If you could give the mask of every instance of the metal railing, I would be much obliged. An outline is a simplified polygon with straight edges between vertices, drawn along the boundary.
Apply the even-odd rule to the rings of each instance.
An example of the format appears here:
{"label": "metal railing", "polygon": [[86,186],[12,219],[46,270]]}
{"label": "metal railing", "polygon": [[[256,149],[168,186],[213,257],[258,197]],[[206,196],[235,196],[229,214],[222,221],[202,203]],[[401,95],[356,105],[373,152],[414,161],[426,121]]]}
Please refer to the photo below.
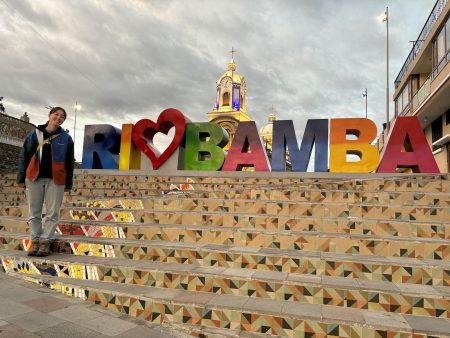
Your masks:
{"label": "metal railing", "polygon": [[414,96],[412,100],[412,104],[413,112],[421,105],[430,94],[430,85],[432,76],[430,73],[430,75],[417,92]]}
{"label": "metal railing", "polygon": [[428,18],[412,48],[407,58],[395,80],[395,88],[397,88],[411,63],[413,62],[416,56],[423,44],[426,38],[432,29],[435,23],[442,12],[444,8],[448,1],[449,0],[437,0],[437,1],[432,10]]}

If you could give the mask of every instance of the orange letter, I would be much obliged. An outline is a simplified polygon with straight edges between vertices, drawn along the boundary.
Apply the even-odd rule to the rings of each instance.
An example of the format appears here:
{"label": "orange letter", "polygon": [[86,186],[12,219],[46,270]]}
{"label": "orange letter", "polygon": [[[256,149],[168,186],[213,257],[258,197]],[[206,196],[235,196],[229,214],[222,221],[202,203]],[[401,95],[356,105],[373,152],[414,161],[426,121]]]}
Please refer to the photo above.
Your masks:
{"label": "orange letter", "polygon": [[[375,146],[371,146],[371,142],[375,139],[377,132],[376,126],[374,122],[368,119],[362,118],[343,118],[341,119],[331,119],[330,124],[330,172],[364,172],[368,173],[373,171],[377,168],[379,160],[379,153]],[[356,155],[361,159],[359,161],[351,162],[347,161],[347,154]],[[355,140],[348,140],[346,135],[353,135],[358,138]]]}

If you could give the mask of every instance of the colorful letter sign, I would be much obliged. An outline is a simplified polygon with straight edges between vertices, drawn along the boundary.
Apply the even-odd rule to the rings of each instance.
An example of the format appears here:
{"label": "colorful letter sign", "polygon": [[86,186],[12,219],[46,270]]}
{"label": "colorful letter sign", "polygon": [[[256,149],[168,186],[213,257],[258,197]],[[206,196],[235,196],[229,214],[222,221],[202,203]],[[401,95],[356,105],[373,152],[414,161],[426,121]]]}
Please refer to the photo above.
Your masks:
{"label": "colorful letter sign", "polygon": [[205,123],[189,123],[187,124],[185,141],[186,145],[184,165],[184,170],[219,171],[225,159],[225,153],[223,148],[228,142],[228,135],[225,130],[220,125],[207,122]]}
{"label": "colorful letter sign", "polygon": [[133,124],[122,124],[122,133],[120,149],[119,170],[123,170],[140,169],[141,161],[141,153],[137,147],[136,147],[132,141],[132,136]]}
{"label": "colorful letter sign", "polygon": [[249,121],[245,122],[241,122],[238,126],[231,146],[222,169],[224,171],[240,171],[244,168],[249,167],[253,167],[257,171],[270,171],[266,153],[263,149],[259,135],[254,121]]}
{"label": "colorful letter sign", "polygon": [[382,158],[377,172],[382,173],[395,173],[397,168],[410,168],[417,173],[439,173],[439,169],[434,158],[417,117],[403,117],[397,119],[392,127],[392,129],[382,153]]}
{"label": "colorful letter sign", "polygon": [[[330,172],[354,172],[369,173],[375,170],[379,162],[379,153],[376,147],[371,145],[377,135],[377,131],[375,123],[369,119],[359,118],[344,118],[340,119],[331,119],[330,126]],[[361,160],[353,162],[347,160],[347,155],[357,155]],[[356,140],[348,140],[346,135],[352,135],[356,137]]]}
{"label": "colorful letter sign", "polygon": [[273,123],[272,160],[272,171],[286,171],[286,150],[290,151],[289,152],[292,167],[292,171],[302,172],[306,172],[311,156],[313,146],[315,143],[315,155],[314,166],[316,172],[326,172],[328,169],[328,120],[324,119],[319,119],[315,120],[308,120],[306,126],[302,141],[300,150],[299,151],[294,126],[292,120],[275,120]]}
{"label": "colorful letter sign", "polygon": [[[219,125],[211,122],[199,123],[192,123],[177,109],[166,109],[160,115],[156,123],[148,119],[143,119],[134,124],[123,124],[122,131],[110,125],[86,125],[85,130],[82,169],[117,169],[124,170],[150,168],[150,162],[140,157],[143,152],[150,160],[152,169],[170,172],[178,170],[225,171],[238,171],[253,167],[255,171],[271,171],[266,152],[262,144],[254,121],[240,122],[228,153],[223,150],[228,141],[228,133]],[[379,163],[378,173],[395,173],[398,168],[409,168],[418,173],[439,173],[439,169],[433,156],[417,117],[397,117],[383,151],[381,162],[378,150],[372,143],[377,135],[377,128],[372,120],[361,118],[343,118],[330,120],[330,130],[328,138],[328,120],[324,119],[308,120],[306,126],[301,145],[299,150],[293,122],[289,120],[275,120],[273,124],[272,147],[272,171],[285,171],[288,153],[293,171],[302,172],[306,171],[311,157],[313,147],[315,147],[314,168],[316,172],[328,171],[328,140],[329,138],[329,172],[364,173],[374,172]],[[167,134],[171,128],[175,128],[175,134],[168,148],[161,155],[153,143],[156,132]],[[347,155],[359,158],[353,162]],[[171,156],[178,149],[178,156]]]}
{"label": "colorful letter sign", "polygon": [[106,124],[101,124],[97,125],[85,125],[85,133],[83,149],[82,165],[82,169],[117,169],[118,167],[120,144],[121,133],[120,129],[114,127]]}
{"label": "colorful letter sign", "polygon": [[[184,136],[187,121],[183,114],[177,109],[170,108],[163,111],[158,118],[156,123],[148,119],[143,119],[138,122],[133,129],[132,136],[133,143],[150,159],[154,170],[162,165],[172,154],[179,145]],[[159,132],[167,134],[172,127],[175,127],[175,134],[173,140],[165,151],[161,155],[153,143],[154,135]]]}

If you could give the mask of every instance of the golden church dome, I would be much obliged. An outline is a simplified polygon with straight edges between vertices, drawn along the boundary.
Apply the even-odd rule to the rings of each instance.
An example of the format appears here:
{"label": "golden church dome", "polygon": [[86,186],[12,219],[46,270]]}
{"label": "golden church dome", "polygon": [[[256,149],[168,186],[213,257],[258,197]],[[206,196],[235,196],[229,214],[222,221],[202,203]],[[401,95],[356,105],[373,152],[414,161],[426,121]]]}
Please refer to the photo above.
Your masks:
{"label": "golden church dome", "polygon": [[[223,148],[227,151],[230,147],[235,134],[236,129],[240,122],[251,121],[253,120],[247,113],[247,104],[246,106],[247,92],[246,83],[244,77],[236,72],[237,65],[233,58],[228,64],[227,70],[221,75],[216,83],[216,98],[213,110],[208,113],[208,121],[218,124],[223,127],[229,136],[229,143]],[[232,54],[236,51],[232,50]]]}
{"label": "golden church dome", "polygon": [[273,126],[273,121],[276,120],[276,116],[274,113],[270,113],[268,117],[268,124],[267,124],[260,129],[260,136],[264,138],[272,138]]}
{"label": "golden church dome", "polygon": [[273,125],[273,121],[276,120],[276,116],[274,113],[270,113],[268,117],[268,124],[267,124],[260,129],[260,137],[261,137],[266,148],[271,150],[272,148]]}
{"label": "golden church dome", "polygon": [[228,64],[228,70],[220,77],[216,83],[217,83],[218,86],[222,81],[223,79],[227,77],[232,79],[232,83],[235,84],[244,84],[245,86],[245,81],[243,76],[237,73],[236,72],[237,65],[234,60],[231,60]]}

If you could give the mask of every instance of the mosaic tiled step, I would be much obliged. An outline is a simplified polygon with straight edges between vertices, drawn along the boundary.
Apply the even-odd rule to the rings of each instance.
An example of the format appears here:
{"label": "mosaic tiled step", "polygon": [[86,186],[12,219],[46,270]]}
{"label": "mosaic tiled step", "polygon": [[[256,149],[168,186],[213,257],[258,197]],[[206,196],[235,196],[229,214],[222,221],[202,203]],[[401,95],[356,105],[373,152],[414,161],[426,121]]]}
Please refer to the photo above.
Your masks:
{"label": "mosaic tiled step", "polygon": [[[258,190],[225,192],[225,191],[214,192],[192,191],[177,192],[176,194],[162,195],[160,190],[147,193],[147,195],[138,199],[154,199],[156,203],[163,200],[168,201],[168,200],[175,201],[179,199],[201,200],[206,199],[213,203],[230,203],[234,202],[233,208],[239,207],[246,202],[249,203],[257,201],[261,203],[283,203],[283,205],[289,205],[285,202],[322,203],[331,203],[335,204],[342,203],[356,203],[366,205],[369,209],[372,204],[381,205],[411,206],[431,208],[436,207],[450,207],[450,195],[447,193],[415,193],[407,192],[403,193],[397,192],[358,192],[336,191],[315,191],[311,190],[305,191],[292,191],[278,190],[268,191]],[[4,194],[0,194],[0,202],[3,201],[8,206],[21,204],[25,204],[24,194],[11,193],[8,197]],[[92,193],[90,193],[84,198],[80,199],[81,196],[65,195],[66,206],[81,206],[86,203],[86,199],[92,199]],[[105,200],[105,195],[97,195],[96,201],[100,201]],[[107,194],[111,199],[118,196],[111,191]],[[126,196],[131,194],[126,193],[121,195]]]}
{"label": "mosaic tiled step", "polygon": [[[386,204],[401,205],[434,206],[446,206],[450,205],[450,197],[449,193],[401,192],[363,191],[350,191],[316,190],[312,189],[306,190],[290,190],[286,189],[272,190],[253,189],[249,190],[217,191],[206,192],[199,190],[194,191],[190,190],[172,192],[168,194],[162,195],[160,191],[154,194],[154,199],[182,199],[186,198],[195,199],[225,200],[246,201],[256,201],[254,200],[273,202],[309,202],[336,203],[340,202],[345,203]],[[74,206],[81,206],[82,203],[77,203],[76,201],[71,204]]]}
{"label": "mosaic tiled step", "polygon": [[[163,199],[168,200],[202,198],[208,199],[212,202],[222,200],[233,200],[238,203],[245,198],[248,202],[257,200],[272,203],[301,202],[306,203],[355,203],[368,205],[379,204],[383,205],[390,204],[401,206],[402,205],[413,205],[417,207],[448,207],[450,204],[450,198],[448,194],[444,193],[405,193],[406,195],[399,193],[362,193],[309,191],[305,192],[276,191],[263,193],[250,191],[245,193],[205,192],[200,191],[190,192],[185,192],[163,196],[159,190],[157,191],[148,191],[138,199],[146,198]],[[79,206],[83,201],[92,200],[92,196],[96,194],[96,200],[99,201],[112,198],[117,198],[121,196],[128,199],[132,198],[130,193],[124,192],[118,195],[114,190],[110,190],[106,194],[98,194],[95,192],[89,192],[87,196],[65,195],[65,202]],[[13,205],[26,204],[24,193],[12,193],[10,194],[0,194],[0,200],[1,204],[10,206]]]}
{"label": "mosaic tiled step", "polygon": [[[190,229],[183,226],[181,229],[175,229],[150,227],[146,229],[148,239],[156,241],[161,240],[179,243],[218,244],[230,246],[246,246],[250,248],[269,248],[293,250],[300,250],[304,252],[317,251],[332,253],[344,253],[358,255],[392,257],[404,257],[424,259],[448,260],[449,250],[448,241],[436,239],[411,238],[390,236],[391,237],[381,237],[365,235],[358,235],[311,232],[299,232],[293,231],[283,232],[264,230],[229,228],[216,227],[203,229],[199,228]],[[117,238],[115,229],[104,227],[97,229],[105,233],[109,230],[111,235],[106,237]],[[65,233],[77,230],[60,227],[58,228]],[[92,234],[94,229],[88,229]]]}
{"label": "mosaic tiled step", "polygon": [[13,274],[62,292],[74,295],[116,311],[160,324],[165,322],[224,328],[292,337],[308,336],[325,337],[382,337],[407,336],[422,337],[428,335],[443,336],[450,332],[450,323],[447,319],[392,313],[386,313],[329,306],[234,296],[230,295],[157,288],[137,285],[121,285],[112,283],[36,275],[24,276]]}
{"label": "mosaic tiled step", "polygon": [[[350,174],[340,173],[312,173],[290,172],[242,172],[238,175],[233,172],[214,172],[192,171],[183,171],[172,174],[165,174],[158,171],[149,172],[141,171],[94,170],[74,170],[74,181],[88,182],[92,179],[98,182],[122,182],[127,181],[132,183],[165,182],[176,184],[186,183],[187,177],[194,182],[191,183],[218,184],[230,184],[235,183],[256,184],[260,184],[265,182],[272,185],[287,184],[309,183],[326,184],[349,184],[349,181],[358,186],[365,184],[382,184],[386,181],[393,185],[400,186],[406,182],[408,185],[417,183],[420,184],[431,182],[435,182],[444,183],[441,181],[449,175],[445,173],[439,174],[374,174],[354,173]],[[0,174],[0,183],[5,185],[16,180],[16,173]]]}
{"label": "mosaic tiled step", "polygon": [[[99,188],[94,186],[90,188],[86,187],[75,186],[70,195],[86,196],[93,195],[100,197],[105,196],[118,196],[122,197],[129,196],[144,197],[148,195],[152,195],[161,194],[161,192],[169,192],[172,188],[172,184],[146,184],[114,183],[104,182],[105,187]],[[330,187],[318,185],[304,186],[295,186],[291,185],[281,186],[248,185],[236,184],[219,184],[207,185],[198,183],[191,185],[193,190],[200,192],[212,192],[221,191],[228,192],[248,190],[263,189],[268,192],[272,190],[279,191],[287,190],[294,191],[306,191],[316,189],[331,191],[339,190],[348,192],[359,191],[350,186],[346,187]],[[377,187],[370,188],[366,191],[378,191],[377,189],[382,191],[403,192],[403,191],[419,193],[425,191],[440,193],[448,193],[448,191],[442,191],[440,187],[428,187],[424,188],[418,187],[412,187],[408,188],[402,187],[397,187],[390,190],[388,186],[384,186],[380,189]]]}
{"label": "mosaic tiled step", "polygon": [[[158,172],[151,174],[142,174],[134,175],[127,173],[126,174],[116,171],[108,171],[113,175],[109,175],[105,170],[103,174],[97,175],[92,172],[87,174],[75,174],[74,179],[75,187],[80,189],[85,188],[93,188],[120,189],[124,188],[123,184],[127,184],[128,189],[159,189],[170,188],[170,184],[178,185],[191,184],[194,188],[204,186],[211,188],[241,189],[260,188],[262,187],[276,189],[283,187],[293,190],[300,188],[314,188],[330,190],[361,190],[368,191],[372,190],[397,191],[431,191],[450,192],[450,187],[448,180],[448,174],[434,175],[420,175],[414,174],[392,175],[366,174],[360,175],[354,174],[350,175],[330,174],[320,174],[310,175],[302,173],[242,173],[238,175],[220,172],[187,172],[171,176],[163,176]],[[0,178],[2,187],[14,186],[15,175],[5,175]],[[80,172],[75,169],[75,173]]]}
{"label": "mosaic tiled step", "polygon": [[[405,221],[386,221],[357,219],[343,220],[330,218],[306,219],[281,218],[252,223],[246,222],[233,223],[231,227],[226,227],[222,224],[215,224],[215,226],[192,225],[188,224],[183,225],[127,222],[110,222],[102,220],[89,220],[84,219],[74,220],[63,219],[58,227],[60,234],[73,234],[93,236],[99,232],[104,233],[104,237],[117,237],[117,233],[123,233],[123,238],[136,239],[145,239],[182,240],[185,235],[181,233],[180,229],[197,232],[194,237],[198,237],[200,233],[209,230],[219,233],[222,227],[226,231],[248,231],[255,228],[257,234],[263,229],[280,231],[286,233],[307,232],[312,234],[320,232],[356,235],[362,235],[386,237],[393,236],[409,238],[413,237],[443,239],[450,239],[450,226],[439,223],[421,223]],[[16,232],[29,232],[27,219],[22,217],[0,216],[0,230]]]}
{"label": "mosaic tiled step", "polygon": [[54,254],[44,259],[27,257],[24,252],[0,250],[0,258],[6,272],[32,273],[74,278],[140,285],[146,285],[155,287],[225,294],[257,298],[262,298],[363,309],[374,311],[400,313],[445,318],[449,317],[450,301],[450,287],[437,287],[385,282],[381,282],[333,277],[320,277],[289,273],[259,271],[248,269],[217,268],[211,267],[206,268],[181,264],[170,264],[142,261],[138,264],[129,260],[108,258]]}
{"label": "mosaic tiled step", "polygon": [[[226,200],[179,198],[149,198],[140,200],[134,199],[122,199],[120,205],[117,199],[113,199],[116,203],[111,207],[101,207],[101,201],[85,203],[85,206],[73,207],[64,207],[62,211],[62,218],[70,218],[79,214],[79,218],[88,213],[98,214],[106,212],[116,212],[120,209],[132,214],[135,220],[147,218],[159,218],[160,215],[169,217],[169,223],[177,223],[170,219],[177,218],[183,221],[185,215],[191,215],[194,219],[192,224],[199,224],[198,219],[207,217],[226,216],[231,220],[243,215],[247,216],[272,217],[287,216],[293,218],[300,217],[321,218],[325,217],[332,218],[362,218],[370,220],[376,219],[391,220],[400,220],[424,222],[443,222],[450,225],[450,207],[424,206],[411,205],[346,203],[340,202],[319,203],[305,202],[273,202],[253,200]],[[0,207],[0,215],[20,216],[28,214],[28,209],[25,204],[20,206],[6,206]],[[107,201],[107,205],[112,204]]]}
{"label": "mosaic tiled step", "polygon": [[268,248],[308,251],[316,251],[332,253],[342,253],[358,255],[393,257],[404,257],[426,259],[448,260],[450,254],[450,248],[447,241],[438,239],[397,237],[396,236],[382,237],[366,235],[358,235],[314,232],[278,231],[233,228],[179,229],[162,229],[160,235],[157,228],[153,228],[154,232],[150,239],[155,240],[163,240],[173,242],[177,242],[242,246],[261,248]]}
{"label": "mosaic tiled step", "polygon": [[[208,267],[244,268],[267,271],[307,274],[315,276],[330,276],[394,282],[440,286],[450,286],[450,262],[446,260],[436,260],[395,257],[368,256],[319,252],[310,252],[298,250],[286,250],[267,248],[230,246],[215,244],[186,243],[157,241],[144,241],[93,237],[71,236],[64,236],[60,239],[59,252],[78,255],[125,258],[138,261],[142,260],[169,263],[176,263],[189,264]],[[7,250],[24,250],[29,244],[28,235],[22,233],[0,232],[0,248]]]}
{"label": "mosaic tiled step", "polygon": [[[335,203],[284,202],[276,203],[272,202],[252,201],[246,202],[203,200],[178,199],[152,202],[146,200],[142,201],[144,208],[134,209],[123,209],[132,214],[136,221],[152,218],[161,220],[165,215],[170,223],[176,223],[173,218],[180,219],[187,215],[191,215],[194,221],[188,223],[200,224],[208,215],[211,219],[215,216],[233,218],[240,217],[273,217],[288,216],[292,218],[299,218],[303,217],[316,218],[328,217],[333,218],[344,218],[388,220],[397,220],[427,222],[442,222],[450,225],[450,207],[420,207],[412,205],[390,205]],[[85,212],[99,213],[106,212],[117,212],[117,209],[91,207],[76,207],[64,208],[61,214],[63,218],[68,218],[77,213],[81,215]],[[14,206],[6,209],[14,212]]]}
{"label": "mosaic tiled step", "polygon": [[[118,197],[141,197],[152,196],[188,185],[189,189],[196,189],[195,194],[202,194],[221,192],[233,194],[253,190],[264,191],[263,195],[273,192],[307,192],[317,190],[330,193],[338,191],[352,192],[412,192],[420,194],[424,192],[430,193],[435,192],[449,194],[450,188],[449,175],[397,175],[390,177],[380,178],[380,175],[362,175],[362,179],[354,175],[347,175],[347,179],[343,180],[334,174],[323,174],[320,178],[314,177],[308,177],[299,173],[294,173],[293,178],[274,178],[278,173],[253,173],[256,177],[261,176],[261,178],[252,178],[250,173],[243,173],[236,177],[226,177],[226,173],[209,173],[206,178],[190,171],[189,175],[197,175],[192,183],[186,184],[187,177],[163,177],[152,175],[142,175],[128,176],[116,171],[116,175],[75,175],[75,185],[70,194],[65,196],[65,201],[88,200],[93,196],[97,198]],[[19,204],[26,201],[23,189],[17,188],[15,181],[15,175],[3,175],[0,184],[1,188],[0,204]],[[377,198],[369,195],[367,199],[363,199],[361,202],[375,202]],[[316,197],[318,202],[323,198],[319,193]],[[433,205],[437,205],[435,201],[429,201]],[[217,177],[209,177],[215,174]],[[191,190],[190,195],[195,193]]]}
{"label": "mosaic tiled step", "polygon": [[[291,188],[292,191],[296,188],[321,188],[335,190],[359,190],[414,191],[426,190],[427,191],[448,191],[448,182],[445,181],[447,174],[437,175],[400,175],[381,177],[377,175],[355,175],[324,174],[319,177],[310,176],[300,173],[242,173],[239,175],[228,175],[231,177],[224,177],[226,173],[210,173],[206,176],[202,173],[191,172],[186,176],[190,177],[189,183],[196,187],[202,185],[211,187],[218,186],[237,188],[241,186],[248,189],[253,186],[258,187],[268,187],[278,188],[282,186]],[[154,175],[130,176],[126,178],[114,175],[110,176],[90,175],[85,175],[75,176],[75,181],[80,180],[80,187],[94,187],[89,185],[95,181],[96,187],[101,187],[102,183],[106,183],[105,187],[108,187],[115,183],[121,183],[126,182],[130,184],[137,183],[142,187],[152,184],[159,184],[156,188],[161,188],[166,184],[173,184],[177,185],[186,183],[187,177],[179,176],[159,176],[159,172],[156,178]]]}

